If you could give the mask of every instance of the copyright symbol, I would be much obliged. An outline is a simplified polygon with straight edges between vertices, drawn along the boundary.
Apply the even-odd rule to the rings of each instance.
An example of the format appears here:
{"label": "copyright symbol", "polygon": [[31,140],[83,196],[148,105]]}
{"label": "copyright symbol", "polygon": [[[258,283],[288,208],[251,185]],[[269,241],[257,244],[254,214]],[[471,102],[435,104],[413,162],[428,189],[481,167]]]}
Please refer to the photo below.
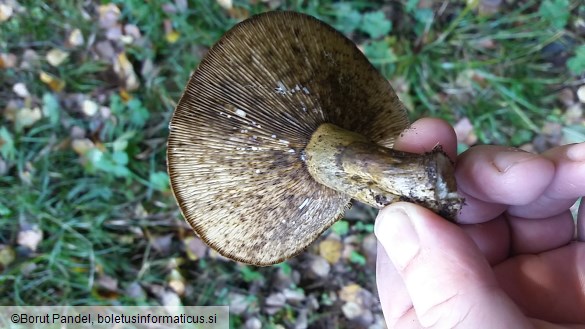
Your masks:
{"label": "copyright symbol", "polygon": [[12,314],[11,319],[12,322],[15,323],[19,323],[20,317],[19,318],[18,314]]}

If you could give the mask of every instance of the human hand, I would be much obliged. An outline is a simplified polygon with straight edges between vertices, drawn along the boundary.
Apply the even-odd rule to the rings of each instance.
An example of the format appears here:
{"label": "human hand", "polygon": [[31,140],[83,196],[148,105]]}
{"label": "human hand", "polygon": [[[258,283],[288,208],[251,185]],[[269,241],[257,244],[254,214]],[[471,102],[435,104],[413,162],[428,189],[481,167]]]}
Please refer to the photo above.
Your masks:
{"label": "human hand", "polygon": [[[555,327],[585,328],[585,202],[581,203],[578,215],[577,238],[575,242],[575,225],[569,209],[579,197],[585,195],[585,143],[557,147],[539,155],[501,146],[476,146],[461,154],[456,161],[456,176],[459,190],[466,201],[456,225],[421,207],[408,203],[395,203],[381,210],[376,220],[375,231],[378,241],[377,279],[379,296],[387,323],[390,328],[522,328],[527,327],[550,328]],[[423,119],[416,122],[395,144],[395,148],[418,153],[430,151],[438,142],[453,160],[456,156],[456,137],[452,128],[445,122],[435,119]]]}

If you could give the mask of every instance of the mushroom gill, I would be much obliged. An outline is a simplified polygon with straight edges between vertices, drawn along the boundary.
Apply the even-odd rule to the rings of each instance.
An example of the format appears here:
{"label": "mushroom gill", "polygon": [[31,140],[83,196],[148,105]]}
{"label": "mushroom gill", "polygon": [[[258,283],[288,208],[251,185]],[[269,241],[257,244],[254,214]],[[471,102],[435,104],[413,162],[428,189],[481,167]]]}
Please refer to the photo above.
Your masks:
{"label": "mushroom gill", "polygon": [[392,150],[393,141],[408,125],[406,111],[387,80],[381,76],[352,42],[330,26],[310,16],[292,12],[270,12],[255,16],[238,24],[225,34],[208,52],[190,79],[176,108],[169,126],[167,162],[172,189],[184,217],[203,240],[222,255],[241,262],[259,265],[275,264],[298,254],[342,215],[352,197],[379,208],[399,199],[418,203],[452,219],[460,208],[461,200],[457,195],[452,165],[440,148],[421,156]]}

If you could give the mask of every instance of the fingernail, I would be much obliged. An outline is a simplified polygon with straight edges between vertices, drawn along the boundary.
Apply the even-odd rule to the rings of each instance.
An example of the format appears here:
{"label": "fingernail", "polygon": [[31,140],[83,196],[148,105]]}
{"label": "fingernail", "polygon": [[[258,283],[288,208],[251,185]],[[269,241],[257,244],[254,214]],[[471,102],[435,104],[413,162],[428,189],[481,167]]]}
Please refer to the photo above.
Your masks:
{"label": "fingernail", "polygon": [[530,153],[520,150],[513,150],[511,151],[502,152],[496,155],[493,161],[494,166],[502,173],[507,172],[510,168],[519,163],[525,162],[530,160],[538,156],[538,155]]}
{"label": "fingernail", "polygon": [[394,264],[399,268],[404,268],[418,252],[420,247],[418,235],[407,212],[402,208],[392,206],[379,214],[375,224],[375,233],[379,241]]}
{"label": "fingernail", "polygon": [[566,152],[567,156],[570,160],[578,162],[585,161],[585,143],[578,143],[580,144],[575,144],[569,147]]}

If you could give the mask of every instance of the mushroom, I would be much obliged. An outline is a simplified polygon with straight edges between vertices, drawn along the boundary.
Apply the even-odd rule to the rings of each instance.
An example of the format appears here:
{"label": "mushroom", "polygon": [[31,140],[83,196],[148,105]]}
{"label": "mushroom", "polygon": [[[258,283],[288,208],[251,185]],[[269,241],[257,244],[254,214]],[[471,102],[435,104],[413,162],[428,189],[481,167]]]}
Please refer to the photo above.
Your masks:
{"label": "mushroom", "polygon": [[421,155],[392,150],[394,139],[409,125],[405,109],[386,79],[378,73],[361,52],[350,40],[330,26],[310,16],[292,12],[269,12],[254,16],[234,26],[208,52],[192,75],[176,108],[169,126],[167,161],[172,190],[184,217],[204,242],[224,256],[240,262],[263,266],[278,263],[299,253],[342,216],[352,197],[379,209],[399,199],[422,205],[452,220],[461,208],[462,199],[457,195],[452,163],[440,147]]}

